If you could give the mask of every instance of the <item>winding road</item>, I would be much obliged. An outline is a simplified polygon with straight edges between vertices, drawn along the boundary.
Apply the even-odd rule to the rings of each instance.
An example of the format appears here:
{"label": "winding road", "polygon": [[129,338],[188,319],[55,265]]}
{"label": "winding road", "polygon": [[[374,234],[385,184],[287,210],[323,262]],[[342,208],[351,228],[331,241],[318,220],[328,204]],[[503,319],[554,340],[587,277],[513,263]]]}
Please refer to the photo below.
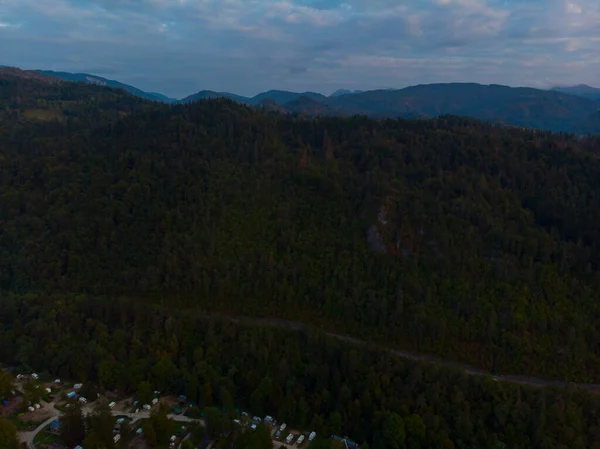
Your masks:
{"label": "winding road", "polygon": [[[495,381],[508,382],[537,387],[563,387],[574,386],[586,389],[596,394],[600,393],[600,384],[578,383],[545,379],[531,376],[526,376],[506,374],[497,374],[465,364],[446,360],[434,356],[389,348],[384,346],[371,343],[351,336],[329,332],[324,332],[324,334],[330,337],[357,345],[369,345],[388,352],[402,358],[431,363],[463,370],[466,374],[480,376],[491,376]],[[233,322],[267,326],[272,326],[297,330],[319,329],[300,322],[291,321],[279,319],[247,317],[229,317],[218,315],[219,318],[228,319]]]}
{"label": "winding road", "polygon": [[[544,379],[536,377],[505,374],[496,374],[464,364],[446,360],[433,356],[395,349],[391,349],[381,345],[375,345],[364,340],[349,336],[325,331],[326,336],[357,345],[369,345],[387,351],[396,356],[407,359],[437,364],[463,370],[466,374],[480,376],[491,376],[495,381],[508,382],[537,387],[561,387],[574,386],[586,389],[594,393],[600,393],[600,384],[576,383]],[[236,323],[266,326],[272,326],[296,330],[302,330],[317,329],[311,326],[298,322],[279,319],[246,317],[233,317],[218,315],[219,318],[226,319]],[[19,440],[27,444],[28,449],[35,449],[33,442],[36,435],[52,422],[59,417],[61,412],[54,408],[54,402],[44,406],[51,408],[52,416],[42,423],[33,431],[19,433]],[[113,416],[125,416],[132,419],[132,423],[150,416],[150,411],[143,410],[135,414],[121,411],[112,410]],[[175,421],[186,422],[197,421],[202,422],[202,420],[196,420],[180,415],[168,414],[169,418]],[[82,408],[85,414],[89,414],[93,408],[89,404]]]}

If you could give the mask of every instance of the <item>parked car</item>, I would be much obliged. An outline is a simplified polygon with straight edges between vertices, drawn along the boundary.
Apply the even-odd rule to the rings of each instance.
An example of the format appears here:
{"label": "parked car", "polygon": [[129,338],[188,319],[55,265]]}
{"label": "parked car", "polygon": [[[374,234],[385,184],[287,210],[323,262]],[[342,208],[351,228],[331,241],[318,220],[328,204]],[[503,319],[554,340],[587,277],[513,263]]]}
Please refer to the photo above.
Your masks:
{"label": "parked car", "polygon": [[40,409],[41,408],[40,404],[36,404],[38,403],[34,404],[35,409]]}
{"label": "parked car", "polygon": [[152,404],[155,405],[158,403],[158,398],[154,398],[152,401]]}
{"label": "parked car", "polygon": [[285,441],[286,441],[287,444],[291,444],[295,436],[294,434],[290,433],[287,437]]}
{"label": "parked car", "polygon": [[252,421],[256,423],[259,423],[263,420],[260,417],[256,416],[255,415],[252,419]]}
{"label": "parked car", "polygon": [[299,446],[304,440],[305,439],[304,435],[300,435],[297,440],[296,443]]}
{"label": "parked car", "polygon": [[242,422],[238,419],[234,419],[234,423],[240,425],[241,423]]}
{"label": "parked car", "polygon": [[150,408],[152,407],[148,404],[144,404],[143,407],[143,409],[148,410],[152,409]]}
{"label": "parked car", "polygon": [[35,409],[31,406],[29,406],[28,409],[28,411],[33,412]]}
{"label": "parked car", "polygon": [[279,429],[282,433],[286,428],[286,423],[282,423]]}
{"label": "parked car", "polygon": [[246,412],[242,412],[241,414],[243,417],[247,417],[250,415]]}
{"label": "parked car", "polygon": [[312,432],[311,432],[308,438],[308,441],[311,442],[316,436],[316,432],[314,431]]}
{"label": "parked car", "polygon": [[257,426],[256,423],[252,423],[254,424],[251,424],[251,428],[252,430],[256,430]]}
{"label": "parked car", "polygon": [[108,404],[109,408],[113,408],[116,404],[117,403],[113,401]]}
{"label": "parked car", "polygon": [[278,440],[279,440],[279,439],[281,435],[281,431],[279,430],[278,429],[275,433],[275,439]]}
{"label": "parked car", "polygon": [[38,374],[34,373],[33,372],[32,377],[35,381],[36,380],[40,378],[39,377]]}

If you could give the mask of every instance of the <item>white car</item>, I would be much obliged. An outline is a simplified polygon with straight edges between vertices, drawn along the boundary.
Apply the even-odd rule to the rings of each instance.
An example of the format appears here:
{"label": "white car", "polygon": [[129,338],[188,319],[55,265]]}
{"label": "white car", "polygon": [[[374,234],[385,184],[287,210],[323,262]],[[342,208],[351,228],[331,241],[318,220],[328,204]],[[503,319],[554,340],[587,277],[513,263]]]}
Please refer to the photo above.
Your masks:
{"label": "white car", "polygon": [[84,397],[80,397],[79,399],[79,403],[80,402],[83,404],[87,403],[87,399]]}
{"label": "white car", "polygon": [[28,411],[33,412],[35,410],[34,407],[30,406],[28,407]]}
{"label": "white car", "polygon": [[59,379],[55,379],[54,382],[56,384],[60,384],[61,382],[61,380]]}
{"label": "white car", "polygon": [[294,434],[290,433],[286,439],[287,440],[285,440],[287,444],[291,444],[291,443],[293,440],[295,436]]}
{"label": "white car", "polygon": [[296,443],[298,445],[299,445],[303,442],[305,437],[303,436],[305,435],[300,435],[297,440]]}
{"label": "white car", "polygon": [[282,433],[286,428],[286,423],[282,423],[279,429]]}
{"label": "white car", "polygon": [[33,372],[32,377],[33,379],[37,380],[39,378],[38,374],[34,373]]}
{"label": "white car", "polygon": [[46,393],[51,393],[51,389],[49,388],[45,388]]}
{"label": "white car", "polygon": [[116,404],[117,403],[113,401],[108,404],[109,408],[113,408]]}
{"label": "white car", "polygon": [[152,401],[152,404],[155,405],[158,403],[158,398],[154,398]]}
{"label": "white car", "polygon": [[148,404],[144,404],[143,407],[143,409],[148,410],[152,409],[150,408],[152,407]]}
{"label": "white car", "polygon": [[115,443],[119,441],[121,437],[120,438],[120,434],[116,434],[113,438],[113,439]]}
{"label": "white car", "polygon": [[316,436],[316,432],[314,431],[312,432],[311,432],[308,438],[308,441],[311,442]]}
{"label": "white car", "polygon": [[35,409],[40,409],[41,408],[40,404],[36,404],[38,403],[34,404]]}
{"label": "white car", "polygon": [[73,389],[77,390],[78,389],[82,388],[83,384],[81,383],[76,383],[75,385],[74,383]]}
{"label": "white car", "polygon": [[256,430],[257,426],[256,423],[252,423],[251,425],[251,429],[254,430]]}

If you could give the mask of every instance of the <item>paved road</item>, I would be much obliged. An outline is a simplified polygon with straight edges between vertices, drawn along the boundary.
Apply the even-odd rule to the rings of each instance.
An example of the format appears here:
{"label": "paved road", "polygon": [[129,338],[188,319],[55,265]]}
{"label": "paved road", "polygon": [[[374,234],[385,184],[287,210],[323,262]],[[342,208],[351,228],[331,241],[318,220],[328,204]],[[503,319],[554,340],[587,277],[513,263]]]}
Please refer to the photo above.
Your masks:
{"label": "paved road", "polygon": [[[60,417],[61,412],[54,407],[54,403],[45,404],[45,408],[49,409],[52,414],[53,415],[39,425],[35,430],[26,432],[19,432],[19,441],[27,444],[28,449],[35,449],[34,440],[37,434],[42,431],[45,427],[49,426],[52,422]],[[149,418],[150,416],[150,411],[144,410],[137,413],[130,413],[118,410],[112,410],[111,412],[113,416],[124,416],[130,418],[132,424],[142,419]],[[186,416],[181,415],[169,414],[168,418],[178,422],[199,422],[204,425],[204,421],[200,419],[192,419]],[[93,404],[88,404],[81,409],[86,416],[93,411]]]}
{"label": "paved road", "polygon": [[[387,351],[399,357],[457,368],[462,370],[469,375],[488,376],[493,376],[494,380],[538,387],[549,387],[553,386],[558,387],[575,386],[590,390],[591,392],[600,393],[600,384],[579,383],[551,380],[529,376],[525,376],[506,374],[493,374],[488,371],[476,368],[469,365],[446,360],[438,357],[407,351],[391,349],[380,345],[375,345],[366,341],[350,336],[329,332],[324,332],[327,336],[358,345],[370,345]],[[315,329],[314,327],[298,322],[279,319],[246,317],[230,317],[219,315],[222,318],[228,319],[234,322],[282,327],[290,329],[301,330]]]}

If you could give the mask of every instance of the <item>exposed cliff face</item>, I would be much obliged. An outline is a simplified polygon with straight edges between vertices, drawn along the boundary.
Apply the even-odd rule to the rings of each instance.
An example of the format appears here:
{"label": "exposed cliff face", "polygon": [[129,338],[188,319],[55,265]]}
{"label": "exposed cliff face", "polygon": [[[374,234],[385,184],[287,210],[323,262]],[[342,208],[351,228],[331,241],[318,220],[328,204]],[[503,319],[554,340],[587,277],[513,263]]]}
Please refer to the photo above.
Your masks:
{"label": "exposed cliff face", "polygon": [[[385,198],[379,209],[376,222],[369,227],[367,233],[367,243],[372,250],[379,253],[385,253],[396,256],[405,257],[418,252],[417,235],[409,230],[410,226],[406,223],[402,223],[398,213],[395,212],[395,196],[391,195]],[[421,237],[424,233],[422,227],[419,227],[418,234]]]}

